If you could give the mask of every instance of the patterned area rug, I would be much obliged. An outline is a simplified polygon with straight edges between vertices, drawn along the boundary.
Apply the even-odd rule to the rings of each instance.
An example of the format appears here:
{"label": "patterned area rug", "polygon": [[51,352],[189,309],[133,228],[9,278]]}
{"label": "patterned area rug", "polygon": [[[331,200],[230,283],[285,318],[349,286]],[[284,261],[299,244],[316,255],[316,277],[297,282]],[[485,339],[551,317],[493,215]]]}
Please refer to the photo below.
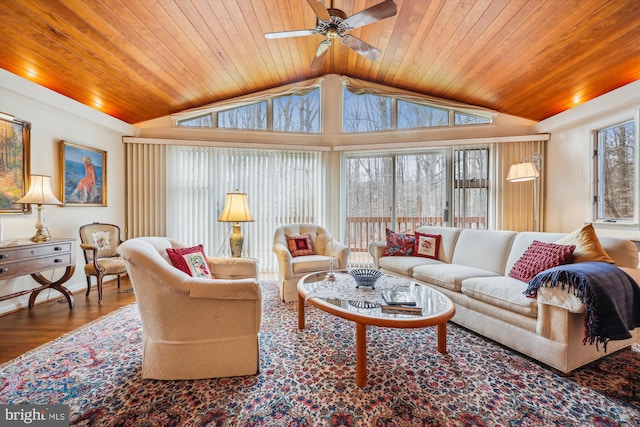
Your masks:
{"label": "patterned area rug", "polygon": [[191,381],[141,380],[141,329],[137,307],[133,304],[1,366],[0,403],[70,404],[72,425],[91,426],[499,426],[640,426],[640,347],[628,348],[578,370],[568,377],[561,377],[526,358],[453,324],[449,324],[448,355],[440,355],[436,349],[436,329],[406,330],[369,328],[368,387],[360,388],[355,385],[355,329],[353,323],[326,314],[313,307],[307,309],[307,330],[297,331],[297,305],[279,302],[274,282],[263,282],[265,301],[261,343],[261,371],[257,376]]}

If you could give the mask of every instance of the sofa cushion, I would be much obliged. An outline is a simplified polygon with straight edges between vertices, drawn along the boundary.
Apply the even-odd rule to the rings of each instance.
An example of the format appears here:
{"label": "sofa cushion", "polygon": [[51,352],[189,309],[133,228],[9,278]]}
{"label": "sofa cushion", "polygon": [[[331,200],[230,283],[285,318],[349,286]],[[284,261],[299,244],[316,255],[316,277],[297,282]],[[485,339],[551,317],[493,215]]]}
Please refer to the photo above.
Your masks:
{"label": "sofa cushion", "polygon": [[434,259],[438,260],[439,250],[440,244],[442,236],[434,234],[427,234],[416,231],[415,234],[414,256],[423,257]]}
{"label": "sofa cushion", "polygon": [[396,256],[394,257],[382,257],[379,261],[379,268],[386,270],[395,274],[403,275],[408,277],[412,277],[414,268],[418,266],[429,265],[444,264],[440,261],[428,258],[409,256]]}
{"label": "sofa cushion", "polygon": [[503,275],[508,276],[515,263],[519,260],[522,255],[528,248],[534,240],[547,243],[552,243],[566,235],[566,233],[535,232],[519,232],[513,241],[509,254],[505,270]]}
{"label": "sofa cushion", "polygon": [[574,253],[574,262],[580,262],[599,261],[614,264],[615,262],[607,253],[602,246],[591,223],[554,242],[558,244],[572,244],[576,246]]}
{"label": "sofa cushion", "polygon": [[562,245],[551,243],[544,243],[537,240],[534,240],[518,261],[514,265],[509,274],[510,277],[526,282],[528,282],[539,273],[550,268],[565,264],[570,263],[572,259],[575,245]]}
{"label": "sofa cushion", "polygon": [[415,236],[407,234],[397,233],[387,228],[386,231],[386,246],[384,256],[413,256],[415,240]]}
{"label": "sofa cushion", "polygon": [[[292,260],[292,269],[294,274],[305,273],[330,270],[330,266],[331,258],[323,255],[304,255],[295,257]],[[338,267],[336,258],[334,261],[334,268]]]}
{"label": "sofa cushion", "polygon": [[537,317],[537,300],[524,296],[524,292],[527,288],[527,283],[510,277],[499,276],[501,277],[482,277],[470,278],[463,281],[461,287],[461,292],[470,297],[505,309],[531,317]]}
{"label": "sofa cushion", "polygon": [[457,264],[464,265],[504,275],[505,267],[512,243],[517,233],[513,231],[489,230],[465,229],[461,232],[456,244],[452,259],[452,264]]}
{"label": "sofa cushion", "polygon": [[434,226],[422,226],[417,229],[416,232],[435,235],[440,235],[441,239],[438,256],[439,260],[447,263],[451,263],[451,261],[456,243],[462,230],[459,228]]}
{"label": "sofa cushion", "polygon": [[474,277],[500,277],[497,273],[479,268],[462,265],[441,263],[441,264],[418,266],[413,269],[413,277],[418,280],[431,284],[455,291],[460,292],[461,288],[461,284],[463,280]]}

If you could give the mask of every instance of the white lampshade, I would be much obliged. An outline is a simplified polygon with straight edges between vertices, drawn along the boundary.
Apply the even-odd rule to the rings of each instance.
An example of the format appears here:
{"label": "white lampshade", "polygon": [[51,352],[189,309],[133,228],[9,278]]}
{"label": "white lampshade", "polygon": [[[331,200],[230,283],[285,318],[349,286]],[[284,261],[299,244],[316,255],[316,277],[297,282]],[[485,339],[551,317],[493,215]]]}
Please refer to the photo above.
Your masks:
{"label": "white lampshade", "polygon": [[223,211],[218,219],[221,222],[250,222],[254,221],[249,210],[246,193],[239,193],[237,189],[234,193],[227,193],[225,205]]}
{"label": "white lampshade", "polygon": [[528,181],[536,179],[539,175],[538,171],[535,167],[533,163],[529,162],[520,162],[522,163],[513,164],[510,168],[506,179],[511,182],[519,182]]}
{"label": "white lampshade", "polygon": [[19,204],[57,205],[61,205],[62,203],[55,196],[52,192],[50,183],[51,181],[51,177],[42,175],[31,175],[30,180],[30,186],[29,190],[25,196],[15,202]]}

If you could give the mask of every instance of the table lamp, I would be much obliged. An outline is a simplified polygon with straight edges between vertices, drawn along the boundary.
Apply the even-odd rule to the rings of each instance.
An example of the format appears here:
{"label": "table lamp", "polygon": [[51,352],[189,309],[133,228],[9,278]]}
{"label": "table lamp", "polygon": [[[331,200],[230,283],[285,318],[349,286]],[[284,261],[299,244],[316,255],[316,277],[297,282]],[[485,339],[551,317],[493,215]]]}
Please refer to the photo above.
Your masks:
{"label": "table lamp", "polygon": [[30,180],[30,186],[29,190],[25,196],[15,202],[17,204],[37,204],[38,216],[36,224],[37,233],[31,238],[32,241],[39,242],[49,241],[51,236],[45,224],[42,214],[43,205],[61,205],[62,203],[55,196],[52,192],[50,182],[52,177],[41,175],[31,175]]}
{"label": "table lamp", "polygon": [[226,200],[222,213],[218,219],[221,222],[234,222],[233,231],[229,238],[232,257],[240,257],[242,252],[243,242],[244,238],[241,232],[240,222],[250,222],[254,221],[249,210],[246,193],[240,193],[237,188],[234,193],[227,193]]}

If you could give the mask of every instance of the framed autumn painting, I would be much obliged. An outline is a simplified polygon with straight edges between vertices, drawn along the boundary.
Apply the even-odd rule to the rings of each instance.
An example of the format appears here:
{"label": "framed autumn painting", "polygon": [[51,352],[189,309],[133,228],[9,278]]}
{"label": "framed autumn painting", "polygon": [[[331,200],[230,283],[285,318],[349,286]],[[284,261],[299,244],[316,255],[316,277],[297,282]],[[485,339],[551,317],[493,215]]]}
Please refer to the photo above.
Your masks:
{"label": "framed autumn painting", "polygon": [[31,123],[15,119],[11,120],[0,118],[0,213],[31,213],[31,204],[16,204],[15,202],[24,196],[28,190],[30,171],[30,135]]}
{"label": "framed autumn painting", "polygon": [[105,151],[68,142],[62,140],[61,145],[62,187],[61,191],[63,205],[68,206],[107,206],[107,152]]}

